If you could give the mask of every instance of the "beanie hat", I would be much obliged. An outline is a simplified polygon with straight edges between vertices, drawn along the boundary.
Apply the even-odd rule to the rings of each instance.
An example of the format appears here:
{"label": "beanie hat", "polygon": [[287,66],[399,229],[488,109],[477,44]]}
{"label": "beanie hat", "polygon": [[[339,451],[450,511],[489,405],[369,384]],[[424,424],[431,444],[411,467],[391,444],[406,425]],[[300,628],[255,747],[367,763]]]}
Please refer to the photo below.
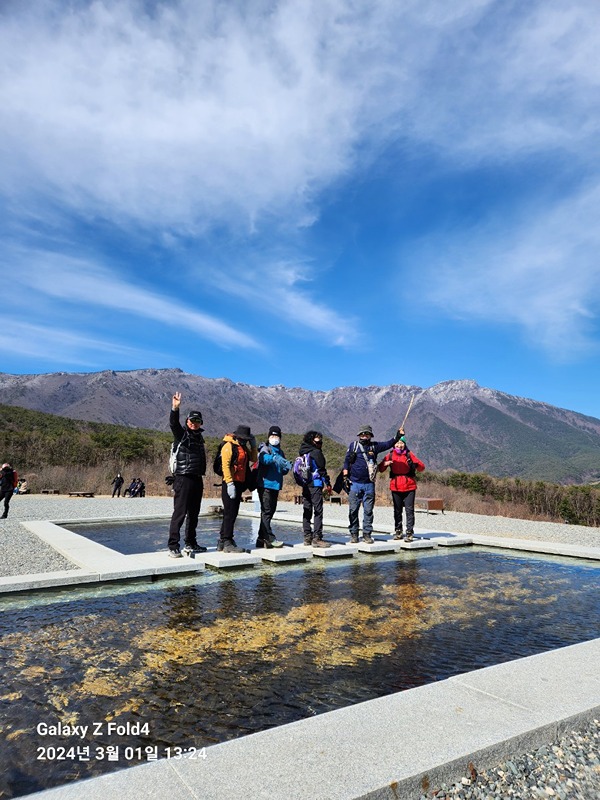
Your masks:
{"label": "beanie hat", "polygon": [[281,437],[282,433],[281,434],[281,429],[278,425],[274,425],[269,428],[268,437],[269,435],[269,437],[273,435],[276,436]]}

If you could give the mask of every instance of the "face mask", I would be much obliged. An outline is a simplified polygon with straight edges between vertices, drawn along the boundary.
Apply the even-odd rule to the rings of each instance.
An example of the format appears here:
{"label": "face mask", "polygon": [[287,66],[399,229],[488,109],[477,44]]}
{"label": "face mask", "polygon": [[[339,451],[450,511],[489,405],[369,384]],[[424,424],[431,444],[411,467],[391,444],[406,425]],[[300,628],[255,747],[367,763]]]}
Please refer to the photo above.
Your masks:
{"label": "face mask", "polygon": [[395,446],[394,448],[395,452],[399,453],[400,454],[404,452],[405,452],[405,447],[401,447]]}
{"label": "face mask", "polygon": [[322,441],[314,441],[313,443],[315,447],[319,448],[319,450],[322,446]]}
{"label": "face mask", "polygon": [[270,445],[277,446],[280,444],[280,438],[276,436],[270,436],[268,441]]}

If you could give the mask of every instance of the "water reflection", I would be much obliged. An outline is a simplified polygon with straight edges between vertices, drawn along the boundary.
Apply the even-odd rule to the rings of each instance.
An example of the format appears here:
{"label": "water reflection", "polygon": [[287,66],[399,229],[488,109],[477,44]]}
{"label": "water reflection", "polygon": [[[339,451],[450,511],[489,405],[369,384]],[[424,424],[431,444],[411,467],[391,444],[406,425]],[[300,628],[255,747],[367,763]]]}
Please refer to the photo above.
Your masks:
{"label": "water reflection", "polygon": [[[109,743],[125,748],[206,745],[443,678],[464,671],[599,636],[600,602],[597,591],[598,568],[499,555],[480,551],[420,556],[413,554],[326,564],[317,559],[303,567],[266,569],[223,577],[205,576],[182,583],[94,596],[77,593],[73,602],[57,601],[38,608],[3,604],[0,619],[0,664],[4,683],[0,699],[0,796],[10,797],[84,776],[130,765],[132,761],[37,762],[38,746],[76,744],[93,748]],[[35,727],[41,720],[91,726],[81,741],[39,736]],[[147,722],[149,735],[93,737],[92,722]]]}
{"label": "water reflection", "polygon": [[[169,520],[134,520],[126,522],[109,522],[85,524],[65,525],[68,529],[126,555],[165,550],[167,546]],[[259,520],[254,518],[238,518],[235,531],[235,539],[239,546],[248,549],[255,547],[259,524]],[[198,543],[213,548],[217,543],[220,521],[217,517],[200,517],[197,535]],[[303,542],[302,526],[278,522],[274,529],[278,537],[288,543],[293,544]],[[328,529],[327,538],[333,541],[345,541],[345,531],[338,529]]]}

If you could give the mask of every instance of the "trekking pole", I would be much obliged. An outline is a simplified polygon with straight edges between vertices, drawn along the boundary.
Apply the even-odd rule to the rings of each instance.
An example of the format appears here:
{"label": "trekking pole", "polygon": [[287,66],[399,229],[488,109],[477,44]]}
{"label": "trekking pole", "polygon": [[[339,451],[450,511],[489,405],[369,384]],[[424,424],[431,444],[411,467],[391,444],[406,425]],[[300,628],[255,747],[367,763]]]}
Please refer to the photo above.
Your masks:
{"label": "trekking pole", "polygon": [[413,404],[414,399],[414,395],[412,395],[408,409],[406,413],[403,421],[400,427],[400,429],[404,429],[405,424]]}

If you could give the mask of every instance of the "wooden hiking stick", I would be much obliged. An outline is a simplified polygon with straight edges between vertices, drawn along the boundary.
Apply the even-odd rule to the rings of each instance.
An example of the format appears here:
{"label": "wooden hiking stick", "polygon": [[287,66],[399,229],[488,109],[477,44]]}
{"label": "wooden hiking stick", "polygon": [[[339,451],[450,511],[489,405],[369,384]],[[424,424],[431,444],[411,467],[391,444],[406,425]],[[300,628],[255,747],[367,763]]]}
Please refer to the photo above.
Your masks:
{"label": "wooden hiking stick", "polygon": [[399,429],[404,429],[405,424],[413,404],[414,399],[414,395],[412,395],[408,409],[406,413],[403,421]]}

